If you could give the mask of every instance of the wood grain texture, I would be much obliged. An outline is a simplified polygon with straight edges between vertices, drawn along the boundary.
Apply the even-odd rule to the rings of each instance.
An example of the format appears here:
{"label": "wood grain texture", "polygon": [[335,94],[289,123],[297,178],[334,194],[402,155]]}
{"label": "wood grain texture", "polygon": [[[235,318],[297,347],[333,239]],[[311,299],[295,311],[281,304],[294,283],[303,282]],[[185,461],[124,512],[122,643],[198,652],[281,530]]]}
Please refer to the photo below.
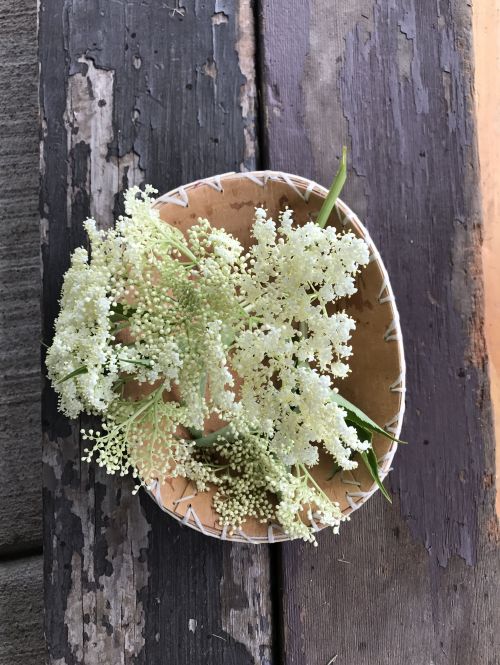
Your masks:
{"label": "wood grain texture", "polygon": [[43,581],[42,573],[43,567],[42,556],[34,556],[7,562],[0,562],[0,665],[41,665],[44,661],[43,618],[43,595],[42,591]]}
{"label": "wood grain texture", "polygon": [[[286,40],[283,35],[283,4],[264,0],[261,15],[262,69],[266,124],[264,131],[269,167],[288,170],[291,166],[327,185],[335,170],[342,143],[349,145],[352,167],[345,199],[361,216],[386,260],[400,310],[408,364],[408,401],[404,438],[412,443],[398,452],[390,482],[396,504],[391,508],[378,495],[359,511],[337,539],[326,532],[320,536],[318,550],[294,543],[282,546],[283,661],[286,665],[325,664],[337,655],[336,663],[431,663],[437,665],[499,663],[499,538],[494,506],[494,454],[486,354],[483,337],[482,285],[480,255],[482,231],[478,189],[478,170],[472,96],[473,80],[470,5],[453,0],[435,2],[359,0],[332,9],[326,0],[297,3],[287,20]],[[291,121],[294,142],[284,139]],[[292,118],[282,113],[293,102]]]}
{"label": "wood grain texture", "polygon": [[[43,248],[44,274],[44,338],[50,341],[62,279],[72,248],[85,242],[81,223],[89,213],[96,216],[101,226],[109,226],[121,203],[118,193],[128,185],[149,182],[164,191],[196,178],[253,165],[256,157],[255,125],[254,40],[252,14],[248,0],[181,3],[81,0],[42,0],[40,10],[41,102],[44,119],[42,202],[47,232]],[[271,643],[268,549],[226,545],[185,528],[161,513],[148,496],[131,496],[131,481],[110,478],[80,462],[79,428],[58,415],[54,395],[47,386],[44,395],[44,519],[46,632],[52,665],[149,663],[174,665],[270,663]]]}
{"label": "wood grain texture", "polygon": [[0,294],[0,506],[0,554],[5,555],[39,547],[41,543],[41,468],[40,461],[41,439],[40,406],[41,381],[40,370],[40,243],[38,206],[39,160],[36,27],[37,3],[32,0],[21,0],[15,4],[7,0],[0,0]]}
{"label": "wood grain texture", "polygon": [[[500,170],[497,166],[500,162],[500,88],[497,84],[500,79],[500,0],[476,0],[473,4],[473,31],[475,74],[475,99],[481,183],[481,193],[484,224],[484,240],[482,253],[484,278],[485,322],[485,332],[489,361],[489,371],[496,443],[496,478],[497,488],[500,481],[500,283],[497,258],[500,253]],[[496,493],[496,514],[500,516],[500,492]]]}
{"label": "wood grain texture", "polygon": [[[259,30],[264,166],[295,172],[329,185],[342,143],[348,143],[353,165],[345,200],[361,215],[387,262],[402,315],[409,369],[409,396],[405,436],[412,444],[398,453],[390,483],[396,501],[391,508],[377,495],[346,524],[340,537],[321,533],[319,549],[295,543],[274,549],[271,563],[268,548],[232,547],[183,528],[165,517],[147,496],[132,497],[130,481],[110,479],[80,462],[79,428],[58,416],[53,392],[44,393],[45,622],[50,662],[54,665],[109,663],[202,664],[271,663],[287,665],[370,664],[499,665],[499,534],[494,508],[494,461],[486,351],[482,334],[482,279],[479,258],[482,236],[472,95],[473,79],[470,6],[455,0],[437,2],[354,0],[332,9],[327,0],[277,2],[262,0]],[[255,126],[254,33],[250,1],[136,2],[129,0],[42,0],[40,10],[41,96],[43,115],[42,207],[44,236],[44,339],[49,342],[63,274],[72,248],[84,242],[81,221],[91,213],[108,227],[121,204],[119,192],[129,184],[151,182],[163,191],[194,178],[255,165],[258,155]],[[270,589],[277,579],[281,588],[272,611]],[[276,620],[279,643],[273,641],[272,617]]]}

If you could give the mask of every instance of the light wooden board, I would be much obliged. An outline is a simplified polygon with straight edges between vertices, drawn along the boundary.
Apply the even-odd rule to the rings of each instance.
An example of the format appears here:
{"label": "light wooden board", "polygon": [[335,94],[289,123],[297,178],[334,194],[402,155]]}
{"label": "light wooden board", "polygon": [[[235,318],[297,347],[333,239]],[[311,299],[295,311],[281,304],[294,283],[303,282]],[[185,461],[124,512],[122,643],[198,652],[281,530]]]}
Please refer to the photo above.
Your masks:
{"label": "light wooden board", "polygon": [[411,444],[398,452],[390,482],[395,502],[391,508],[379,495],[362,508],[338,539],[322,533],[317,551],[300,545],[282,546],[282,648],[286,665],[335,662],[365,664],[434,663],[438,665],[499,662],[499,568],[498,527],[494,510],[494,456],[486,353],[483,334],[479,181],[472,93],[473,77],[470,6],[459,1],[428,3],[404,0],[398,3],[359,0],[334,7],[326,0],[292,2],[285,18],[280,3],[264,1],[261,19],[266,150],[272,168],[301,168],[304,175],[329,183],[343,142],[349,147],[351,167],[345,198],[365,221],[387,264],[400,310],[408,365],[408,401],[403,435]]}
{"label": "light wooden board", "polygon": [[[483,260],[485,313],[485,335],[488,353],[492,406],[497,446],[496,451],[496,486],[500,481],[500,272],[498,268],[498,257],[500,253],[500,55],[500,0],[475,0],[473,7],[474,28],[475,100],[480,172],[480,179],[482,210],[484,223],[482,256]],[[496,507],[497,515],[500,515],[500,492],[497,492]]]}

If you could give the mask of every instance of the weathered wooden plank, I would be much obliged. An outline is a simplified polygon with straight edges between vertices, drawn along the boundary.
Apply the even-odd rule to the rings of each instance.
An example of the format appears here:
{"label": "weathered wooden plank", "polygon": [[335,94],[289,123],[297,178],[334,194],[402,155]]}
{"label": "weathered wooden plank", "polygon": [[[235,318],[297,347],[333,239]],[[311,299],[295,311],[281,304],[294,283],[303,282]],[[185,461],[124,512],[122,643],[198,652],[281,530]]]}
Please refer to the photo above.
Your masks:
{"label": "weathered wooden plank", "polygon": [[[496,457],[496,480],[500,483],[500,281],[498,277],[498,268],[497,257],[500,253],[500,170],[497,166],[500,162],[500,87],[496,84],[500,79],[500,0],[494,0],[488,3],[476,2],[473,7],[473,33],[475,73],[475,102],[481,181],[481,195],[484,225],[482,254],[484,279],[485,335],[489,360],[489,374],[497,452]],[[500,492],[496,493],[496,511],[500,516]]]}
{"label": "weathered wooden plank", "polygon": [[24,0],[14,3],[9,0],[0,0],[0,290],[0,448],[2,452],[0,466],[0,555],[39,547],[41,543],[41,518],[40,453],[41,439],[40,404],[41,383],[40,374],[40,248],[38,202],[39,180],[39,136],[37,78],[37,4],[35,0]]}
{"label": "weathered wooden plank", "polygon": [[364,0],[333,5],[325,0],[286,4],[263,0],[261,19],[266,151],[270,167],[297,171],[327,184],[335,170],[341,143],[349,145],[352,163],[350,183],[344,197],[365,220],[387,263],[400,309],[407,353],[409,386],[405,436],[411,443],[398,453],[390,482],[396,503],[390,508],[378,495],[360,510],[338,538],[322,533],[317,550],[294,544],[282,546],[283,636],[284,661],[287,665],[311,663],[371,663],[498,663],[499,554],[497,521],[494,511],[494,454],[486,357],[482,329],[481,232],[476,145],[472,98],[471,9],[467,3],[449,0],[435,2]]}
{"label": "weathered wooden plank", "polygon": [[34,556],[7,562],[0,562],[0,665],[39,665],[44,662],[45,650],[43,636],[43,567],[42,556]]}
{"label": "weathered wooden plank", "polygon": [[[62,279],[72,247],[84,241],[81,222],[89,213],[97,216],[102,224],[110,224],[119,204],[117,193],[129,184],[150,182],[163,191],[198,177],[253,166],[255,161],[253,20],[249,0],[181,3],[81,0],[42,0],[40,14],[41,94],[44,122],[42,198],[47,231],[44,246],[44,338],[49,341]],[[44,395],[44,512],[46,603],[46,632],[51,663],[142,663],[195,664],[270,663],[271,643],[268,549],[225,545],[184,528],[161,513],[148,496],[132,497],[130,481],[111,479],[81,463],[78,429],[57,414],[54,394],[47,388]]]}

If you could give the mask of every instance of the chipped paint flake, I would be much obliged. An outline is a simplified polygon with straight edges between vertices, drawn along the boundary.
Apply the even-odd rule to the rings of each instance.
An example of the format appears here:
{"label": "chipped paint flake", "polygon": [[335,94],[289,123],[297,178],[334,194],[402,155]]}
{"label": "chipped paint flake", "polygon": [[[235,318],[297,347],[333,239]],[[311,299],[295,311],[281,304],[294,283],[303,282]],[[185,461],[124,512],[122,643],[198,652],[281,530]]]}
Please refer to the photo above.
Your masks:
{"label": "chipped paint flake", "polygon": [[215,61],[212,59],[208,59],[204,64],[202,67],[202,73],[207,76],[211,78],[215,81],[217,77],[217,67]]}
{"label": "chipped paint flake", "polygon": [[[69,158],[76,159],[76,153],[82,154],[81,147],[85,146],[86,164],[75,165],[85,171],[85,191],[90,192],[90,212],[102,229],[112,226],[113,220],[112,208],[115,196],[122,188],[124,179],[131,186],[143,182],[143,175],[139,166],[139,156],[132,152],[120,157],[109,155],[109,146],[114,139],[113,124],[113,101],[114,71],[95,67],[94,62],[82,56],[78,61],[83,66],[81,71],[70,76],[68,80],[65,119],[67,130],[67,145]],[[71,219],[71,211],[74,199],[81,187],[76,191],[72,179],[75,168],[69,170],[67,196],[68,219]]]}
{"label": "chipped paint flake", "polygon": [[[145,644],[145,610],[140,598],[149,581],[148,561],[144,554],[148,549],[150,526],[143,515],[139,499],[131,493],[132,481],[128,479],[117,480],[115,485],[103,485],[105,474],[99,470],[91,483],[89,477],[90,467],[78,463],[78,441],[70,437],[66,440],[44,441],[44,475],[46,486],[48,477],[52,472],[59,482],[50,483],[56,496],[56,541],[66,540],[72,548],[69,570],[70,582],[64,613],[64,623],[67,628],[67,649],[77,662],[112,662],[117,665],[130,665],[141,652]],[[61,579],[58,557],[52,559],[51,584]],[[65,514],[65,522],[58,519],[59,506],[63,506],[70,512]],[[67,478],[72,477],[72,481],[63,486],[60,482],[62,469]],[[71,523],[71,538],[68,539],[68,518]],[[107,515],[110,522],[101,521],[101,515]]]}
{"label": "chipped paint flake", "polygon": [[[87,662],[87,657],[105,663],[112,653],[119,659],[115,663],[131,663],[141,652],[145,644],[145,610],[139,598],[142,590],[147,587],[149,574],[146,561],[142,554],[148,547],[148,535],[150,527],[142,514],[138,498],[131,496],[130,488],[124,487],[119,505],[106,505],[106,514],[113,515],[113,522],[120,526],[116,529],[110,528],[97,532],[90,516],[102,510],[103,506],[95,504],[95,494],[89,491],[88,502],[83,501],[80,491],[66,488],[67,498],[72,499],[72,513],[81,520],[83,541],[82,556],[74,551],[73,555],[71,577],[72,582],[65,613],[65,624],[73,628],[68,633],[68,643],[72,653],[78,661]],[[101,542],[106,548],[105,562],[95,560],[95,542]],[[112,498],[107,496],[102,500],[106,504],[112,504]],[[89,622],[85,622],[85,616],[92,618]]]}
{"label": "chipped paint flake", "polygon": [[[222,629],[235,640],[244,646],[251,657],[253,665],[271,665],[271,628],[268,619],[271,615],[270,597],[261,591],[270,588],[269,566],[264,548],[243,545],[233,548],[225,553],[225,575],[221,582],[221,598],[225,599],[222,611]],[[227,599],[231,599],[231,606],[226,605]]]}
{"label": "chipped paint flake", "polygon": [[221,25],[229,23],[228,22],[228,16],[225,12],[221,11],[214,13],[211,18],[211,22],[213,26]]}
{"label": "chipped paint flake", "polygon": [[245,142],[244,167],[254,168],[256,150],[255,127],[256,99],[255,48],[255,33],[254,18],[250,0],[241,0],[238,6],[237,24],[238,34],[236,45],[239,67],[244,80],[240,88],[239,101],[243,119],[245,124],[244,131]]}

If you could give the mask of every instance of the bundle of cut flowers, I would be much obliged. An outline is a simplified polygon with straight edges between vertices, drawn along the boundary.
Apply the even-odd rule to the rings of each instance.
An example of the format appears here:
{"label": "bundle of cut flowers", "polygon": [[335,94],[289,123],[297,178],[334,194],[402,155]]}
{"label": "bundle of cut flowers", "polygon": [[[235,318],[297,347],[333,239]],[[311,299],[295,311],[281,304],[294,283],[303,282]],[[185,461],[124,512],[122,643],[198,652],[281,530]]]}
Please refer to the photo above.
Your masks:
{"label": "bundle of cut flowers", "polygon": [[58,395],[60,410],[72,419],[83,413],[100,416],[99,429],[81,430],[87,445],[84,460],[94,459],[111,474],[133,474],[137,487],[149,486],[156,480],[179,476],[189,479],[201,493],[213,484],[217,489],[213,502],[221,526],[237,531],[249,517],[279,523],[289,537],[315,542],[310,520],[313,514],[336,532],[344,518],[339,506],[322,491],[311,472],[323,454],[331,456],[332,471],[351,470],[363,462],[383,491],[371,442],[373,433],[389,435],[340,394],[341,380],[349,373],[350,339],[356,323],[339,305],[356,292],[356,275],[370,258],[367,243],[350,232],[341,232],[325,224],[345,178],[345,161],[316,221],[297,225],[292,209],[284,209],[274,221],[258,206],[252,228],[253,244],[246,250],[235,237],[212,224],[218,220],[199,219],[185,235],[161,219],[154,206],[153,187],[129,189],[125,195],[125,215],[118,219],[114,230],[100,231],[92,218],[84,222],[90,249],[76,249],[65,277],[53,342],[47,354],[48,375]]}

